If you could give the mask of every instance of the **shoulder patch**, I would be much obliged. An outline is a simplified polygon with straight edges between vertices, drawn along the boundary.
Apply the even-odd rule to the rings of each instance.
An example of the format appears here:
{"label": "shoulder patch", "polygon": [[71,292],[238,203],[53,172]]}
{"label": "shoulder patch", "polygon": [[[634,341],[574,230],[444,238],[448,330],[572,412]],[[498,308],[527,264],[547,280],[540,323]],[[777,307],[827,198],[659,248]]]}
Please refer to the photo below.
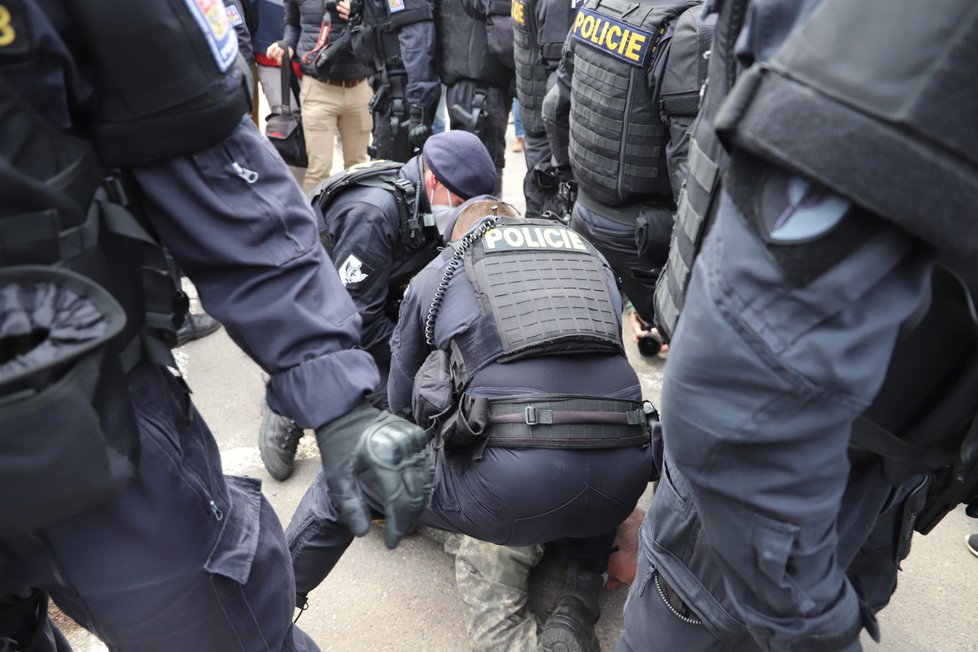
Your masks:
{"label": "shoulder patch", "polygon": [[576,16],[572,30],[573,38],[582,43],[605,52],[617,59],[636,66],[644,66],[649,53],[655,51],[657,36],[652,33],[598,13],[590,9],[580,9]]}
{"label": "shoulder patch", "polygon": [[355,288],[368,279],[373,270],[368,267],[354,254],[350,254],[343,263],[339,266],[338,271],[343,286],[349,288]]}
{"label": "shoulder patch", "polygon": [[226,72],[234,62],[238,52],[237,37],[229,21],[228,12],[221,0],[183,0],[207,41],[216,64],[222,72]]}
{"label": "shoulder patch", "polygon": [[405,10],[405,4],[404,0],[387,0],[388,7],[389,13],[393,14]]}
{"label": "shoulder patch", "polygon": [[236,5],[232,4],[226,6],[226,10],[228,19],[230,23],[234,28],[240,25],[244,22]]}
{"label": "shoulder patch", "polygon": [[506,225],[493,228],[486,232],[481,240],[486,253],[516,250],[539,250],[544,249],[588,253],[589,251],[585,242],[579,234],[569,229],[559,226],[523,225]]}

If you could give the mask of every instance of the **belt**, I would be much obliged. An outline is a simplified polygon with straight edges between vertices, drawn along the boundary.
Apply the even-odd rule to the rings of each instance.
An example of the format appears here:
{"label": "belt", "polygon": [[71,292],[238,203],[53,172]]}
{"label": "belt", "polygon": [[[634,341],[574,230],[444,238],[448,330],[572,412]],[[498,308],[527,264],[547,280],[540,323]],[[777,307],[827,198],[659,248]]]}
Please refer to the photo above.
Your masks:
{"label": "belt", "polygon": [[338,86],[346,88],[350,88],[355,86],[366,80],[366,78],[361,78],[354,80],[345,80],[327,79],[324,83],[335,86]]}

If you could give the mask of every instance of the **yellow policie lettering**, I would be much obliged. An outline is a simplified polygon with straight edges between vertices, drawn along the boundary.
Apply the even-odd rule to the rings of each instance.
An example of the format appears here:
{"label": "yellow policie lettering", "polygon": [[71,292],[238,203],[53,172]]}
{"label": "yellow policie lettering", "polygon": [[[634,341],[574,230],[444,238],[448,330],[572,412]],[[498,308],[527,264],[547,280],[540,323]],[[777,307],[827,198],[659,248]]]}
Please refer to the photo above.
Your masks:
{"label": "yellow policie lettering", "polygon": [[523,2],[513,2],[511,10],[511,17],[518,23],[522,25],[525,24],[524,14],[525,6]]}
{"label": "yellow policie lettering", "polygon": [[573,32],[582,39],[594,44],[612,53],[616,53],[633,62],[641,62],[644,48],[648,41],[648,36],[584,13],[579,13],[576,17]]}
{"label": "yellow policie lettering", "polygon": [[0,47],[7,46],[13,43],[16,38],[16,32],[11,23],[11,15],[9,11],[4,5],[0,4]]}

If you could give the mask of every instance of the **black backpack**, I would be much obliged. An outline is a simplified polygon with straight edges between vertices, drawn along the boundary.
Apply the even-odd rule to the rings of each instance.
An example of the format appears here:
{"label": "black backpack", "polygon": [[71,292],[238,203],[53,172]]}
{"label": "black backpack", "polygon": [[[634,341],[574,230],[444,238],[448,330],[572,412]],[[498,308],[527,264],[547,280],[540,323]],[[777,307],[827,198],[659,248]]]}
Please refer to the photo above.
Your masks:
{"label": "black backpack", "polygon": [[413,183],[397,174],[405,164],[400,162],[381,159],[355,165],[324,180],[308,193],[308,197],[319,218],[320,239],[331,257],[333,253],[333,243],[324,217],[333,201],[347,190],[354,187],[375,187],[390,191],[398,206],[402,246],[409,251],[420,249],[427,241],[424,231],[424,224],[419,217],[417,189]]}

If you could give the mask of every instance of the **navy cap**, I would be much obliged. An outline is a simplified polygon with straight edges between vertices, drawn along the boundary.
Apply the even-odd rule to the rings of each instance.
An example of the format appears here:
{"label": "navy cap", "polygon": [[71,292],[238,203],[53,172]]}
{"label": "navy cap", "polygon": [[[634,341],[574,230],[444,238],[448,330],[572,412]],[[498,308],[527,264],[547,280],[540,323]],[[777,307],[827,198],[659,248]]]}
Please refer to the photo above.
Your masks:
{"label": "navy cap", "polygon": [[484,144],[474,134],[461,130],[450,130],[429,137],[423,148],[423,156],[426,163],[437,179],[453,193],[465,199],[494,192],[497,179],[497,170]]}

